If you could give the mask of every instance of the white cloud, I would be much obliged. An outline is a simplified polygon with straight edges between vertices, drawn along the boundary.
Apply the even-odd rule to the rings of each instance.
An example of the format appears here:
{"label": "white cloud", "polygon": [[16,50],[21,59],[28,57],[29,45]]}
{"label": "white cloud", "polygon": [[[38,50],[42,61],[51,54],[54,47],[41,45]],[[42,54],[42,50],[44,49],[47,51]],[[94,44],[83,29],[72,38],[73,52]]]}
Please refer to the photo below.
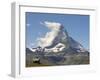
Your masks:
{"label": "white cloud", "polygon": [[48,32],[43,36],[45,37],[42,37],[38,38],[38,45],[42,47],[50,46],[52,43],[54,39],[58,34],[58,33],[60,30],[61,24],[56,22],[51,22],[45,21],[46,22],[42,23],[43,22],[39,23],[50,29],[50,32]]}

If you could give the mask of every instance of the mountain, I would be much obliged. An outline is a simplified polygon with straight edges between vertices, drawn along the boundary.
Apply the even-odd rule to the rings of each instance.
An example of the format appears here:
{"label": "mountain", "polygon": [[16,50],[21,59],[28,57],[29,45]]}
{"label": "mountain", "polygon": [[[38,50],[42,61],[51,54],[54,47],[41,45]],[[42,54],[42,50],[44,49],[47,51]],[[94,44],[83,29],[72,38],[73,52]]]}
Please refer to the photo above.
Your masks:
{"label": "mountain", "polygon": [[26,53],[32,54],[29,56],[30,55],[25,56],[29,58],[27,59],[28,61],[31,57],[31,61],[32,61],[38,57],[40,61],[39,63],[43,64],[43,65],[47,64],[45,65],[64,65],[69,64],[67,65],[76,64],[89,64],[89,51],[86,50],[79,42],[75,40],[69,35],[67,31],[63,26],[64,25],[60,25],[60,27],[56,35],[52,41],[52,44],[48,46],[46,46],[43,48],[40,46],[36,48],[30,49],[26,48]]}
{"label": "mountain", "polygon": [[73,50],[70,52],[74,51],[72,52],[83,52],[87,51],[80,43],[76,41],[71,37],[69,36],[67,31],[65,30],[63,26],[62,25],[57,36],[56,35],[52,43],[52,45],[48,46],[47,46],[44,48],[51,49],[52,49],[57,46],[60,47],[58,45],[59,43],[65,45],[64,51],[65,49],[68,50]]}
{"label": "mountain", "polygon": [[80,43],[76,41],[71,37],[69,37],[69,41],[70,47],[77,50],[77,52],[83,52],[87,51]]}

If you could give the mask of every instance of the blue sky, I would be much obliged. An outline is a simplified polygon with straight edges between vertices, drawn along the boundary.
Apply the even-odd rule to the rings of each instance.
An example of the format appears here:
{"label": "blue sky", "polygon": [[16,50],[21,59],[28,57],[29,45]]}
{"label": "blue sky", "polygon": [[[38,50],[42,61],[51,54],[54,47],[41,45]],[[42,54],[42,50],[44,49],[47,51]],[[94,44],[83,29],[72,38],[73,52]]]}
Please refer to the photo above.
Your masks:
{"label": "blue sky", "polygon": [[55,14],[51,13],[53,14],[49,13],[40,13],[26,12],[25,17],[26,15],[26,46],[29,47],[36,47],[36,44],[37,38],[42,36],[46,34],[45,33],[49,30],[47,28],[42,25],[41,26],[41,22],[47,21],[54,22],[58,22],[62,24],[63,24],[63,25],[67,31],[70,36],[75,40],[82,44],[84,48],[85,47],[87,49],[89,49],[89,15],[83,15],[67,14]]}

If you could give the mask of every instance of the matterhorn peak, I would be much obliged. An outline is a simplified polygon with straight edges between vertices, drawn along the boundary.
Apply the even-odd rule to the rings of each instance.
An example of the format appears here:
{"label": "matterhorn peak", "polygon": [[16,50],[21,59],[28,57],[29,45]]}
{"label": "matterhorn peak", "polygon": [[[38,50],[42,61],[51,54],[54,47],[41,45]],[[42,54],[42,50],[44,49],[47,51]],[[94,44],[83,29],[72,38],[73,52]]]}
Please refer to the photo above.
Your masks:
{"label": "matterhorn peak", "polygon": [[51,51],[51,53],[54,49],[55,51],[54,52],[57,52],[67,50],[71,48],[72,51],[73,49],[77,51],[78,52],[85,52],[86,50],[80,43],[76,41],[71,37],[70,36],[67,31],[62,24],[57,22],[52,22],[46,21],[40,24],[45,25],[43,26],[47,28],[51,30],[45,34],[44,37],[39,38],[38,43],[38,45],[42,47],[42,48],[46,48],[46,51]]}

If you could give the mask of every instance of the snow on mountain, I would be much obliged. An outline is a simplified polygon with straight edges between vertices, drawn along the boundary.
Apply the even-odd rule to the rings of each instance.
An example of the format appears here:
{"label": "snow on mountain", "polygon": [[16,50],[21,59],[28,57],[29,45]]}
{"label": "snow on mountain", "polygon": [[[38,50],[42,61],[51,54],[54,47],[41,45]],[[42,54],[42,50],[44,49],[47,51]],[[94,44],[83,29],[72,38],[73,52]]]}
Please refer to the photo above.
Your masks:
{"label": "snow on mountain", "polygon": [[58,44],[53,47],[54,48],[48,48],[50,49],[46,48],[45,47],[45,52],[49,52],[47,51],[52,52],[56,52],[54,53],[60,52],[64,50],[66,48],[64,44],[60,43],[58,43]]}

